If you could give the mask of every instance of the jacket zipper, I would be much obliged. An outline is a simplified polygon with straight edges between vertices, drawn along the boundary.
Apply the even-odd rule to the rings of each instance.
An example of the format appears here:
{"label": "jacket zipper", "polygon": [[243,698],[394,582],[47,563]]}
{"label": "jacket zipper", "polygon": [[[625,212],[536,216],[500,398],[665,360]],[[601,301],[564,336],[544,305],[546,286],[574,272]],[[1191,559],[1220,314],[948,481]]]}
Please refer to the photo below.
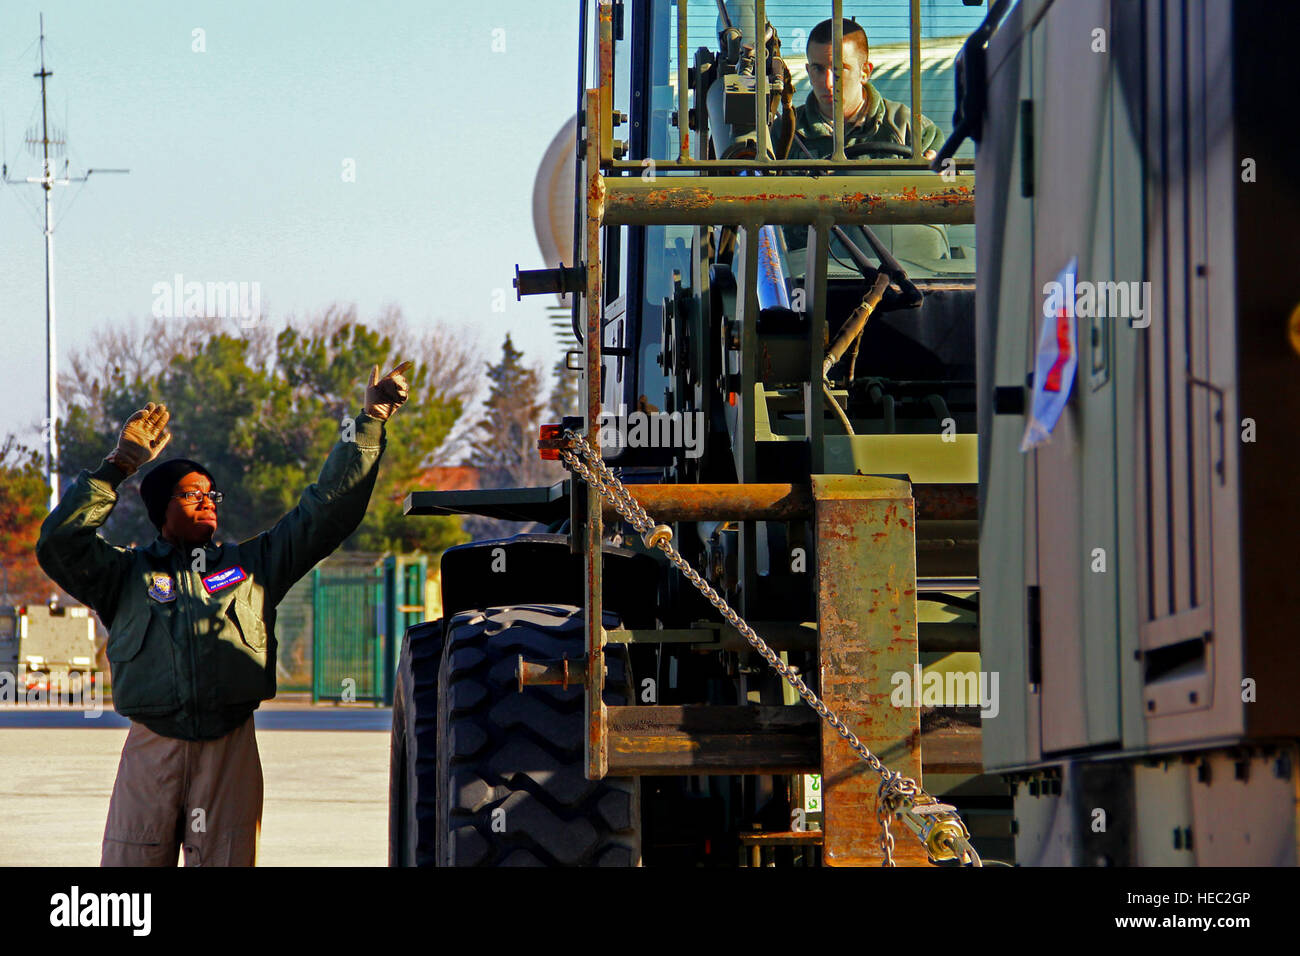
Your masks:
{"label": "jacket zipper", "polygon": [[[198,696],[196,675],[197,671],[194,649],[195,637],[187,594],[185,616],[189,634],[187,640],[191,670],[191,687],[193,704],[192,721],[194,738],[198,739],[199,734],[198,722],[201,703]],[[178,564],[178,576],[186,585],[191,584],[184,561],[180,560]],[[192,591],[192,586],[187,589]]]}

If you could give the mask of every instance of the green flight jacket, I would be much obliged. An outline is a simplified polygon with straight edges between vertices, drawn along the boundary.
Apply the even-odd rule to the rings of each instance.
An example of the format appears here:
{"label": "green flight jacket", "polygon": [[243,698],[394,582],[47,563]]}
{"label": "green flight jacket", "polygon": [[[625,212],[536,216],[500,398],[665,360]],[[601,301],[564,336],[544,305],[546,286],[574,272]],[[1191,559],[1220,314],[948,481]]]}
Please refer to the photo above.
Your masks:
{"label": "green flight jacket", "polygon": [[147,547],[115,547],[98,533],[117,501],[117,487],[125,476],[117,466],[106,461],[95,472],[83,471],[42,524],[36,552],[42,569],[66,591],[96,611],[109,631],[106,654],[111,666],[114,709],[162,735],[185,740],[214,740],[237,728],[276,691],[275,609],[291,586],[354,532],[365,516],[386,442],[383,421],[362,414],[355,421],[355,441],[339,440],[328,457],[317,481],[304,491],[297,505],[270,530],[237,544],[209,544],[201,551],[181,552],[160,537]]}
{"label": "green flight jacket", "polygon": [[[885,99],[870,82],[864,82],[864,93],[866,101],[860,122],[851,125],[846,122],[844,132],[845,147],[864,142],[883,142],[911,146],[910,110],[906,105]],[[812,154],[817,157],[829,157],[833,150],[833,120],[823,115],[814,94],[810,92],[805,103],[796,109],[796,132]],[[925,116],[921,115],[921,153],[928,149],[937,149],[942,145],[943,139],[940,129]],[[803,154],[795,147],[791,152],[791,158],[797,158]]]}

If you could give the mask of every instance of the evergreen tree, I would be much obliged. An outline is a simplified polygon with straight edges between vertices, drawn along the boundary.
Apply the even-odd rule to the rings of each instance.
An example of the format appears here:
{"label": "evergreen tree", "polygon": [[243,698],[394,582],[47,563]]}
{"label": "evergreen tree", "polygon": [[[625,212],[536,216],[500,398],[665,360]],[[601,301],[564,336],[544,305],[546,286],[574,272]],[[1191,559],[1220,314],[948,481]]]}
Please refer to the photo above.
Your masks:
{"label": "evergreen tree", "polygon": [[522,365],[523,353],[515,347],[508,333],[503,343],[500,362],[486,369],[490,385],[470,462],[480,470],[480,486],[486,488],[525,487],[552,483],[556,480],[554,467],[541,459],[536,447],[538,428],[542,421],[545,404],[542,397],[542,382],[539,370]]}
{"label": "evergreen tree", "polygon": [[[371,364],[392,368],[400,358],[414,357],[418,365],[407,374],[412,396],[388,431],[389,438],[370,506],[361,527],[342,546],[344,550],[438,552],[467,538],[456,517],[404,517],[401,504],[423,471],[428,454],[444,442],[462,411],[461,400],[444,396],[422,356],[347,315],[331,312],[323,320],[280,331],[263,363],[243,337],[220,332],[201,339],[198,347],[172,354],[160,372],[130,375],[117,367],[85,389],[58,426],[66,482],[82,468],[94,469],[115,445],[123,420],[150,400],[169,406],[173,439],[162,457],[191,457],[212,471],[226,497],[219,509],[218,540],[241,540],[273,526],[316,478],[347,417],[359,413]],[[138,479],[128,484],[103,532],[115,544],[148,544],[156,535],[137,492]]]}
{"label": "evergreen tree", "polygon": [[[567,473],[556,462],[541,460],[537,447],[538,429],[543,420],[545,408],[541,371],[522,364],[523,353],[515,348],[508,333],[503,343],[500,362],[488,366],[489,394],[483,403],[484,413],[474,434],[475,440],[469,463],[478,469],[480,488],[516,488],[546,486],[563,479]],[[463,526],[477,539],[504,537],[534,529],[535,525],[469,516]]]}

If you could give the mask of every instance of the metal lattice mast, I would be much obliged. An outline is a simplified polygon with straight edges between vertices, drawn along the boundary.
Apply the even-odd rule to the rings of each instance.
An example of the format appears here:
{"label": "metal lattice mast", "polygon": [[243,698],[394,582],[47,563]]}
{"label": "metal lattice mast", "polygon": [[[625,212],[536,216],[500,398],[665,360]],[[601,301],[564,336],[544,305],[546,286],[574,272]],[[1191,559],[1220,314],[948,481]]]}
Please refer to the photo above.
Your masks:
{"label": "metal lattice mast", "polygon": [[54,74],[47,69],[44,57],[43,13],[40,19],[40,70],[32,75],[41,83],[41,124],[39,138],[34,129],[29,131],[26,141],[33,154],[38,152],[42,162],[41,175],[20,180],[9,180],[7,166],[1,170],[6,183],[38,184],[43,188],[44,200],[45,272],[46,286],[46,340],[47,412],[43,425],[46,453],[46,475],[50,488],[50,509],[54,508],[59,499],[58,454],[57,440],[58,400],[54,273],[54,229],[52,191],[54,185],[68,185],[73,182],[84,182],[95,172],[127,173],[125,169],[88,169],[85,175],[71,178],[67,174],[67,159],[63,178],[54,178],[52,148],[55,155],[65,150],[66,142],[63,134],[57,130],[52,138],[48,120],[47,79]]}

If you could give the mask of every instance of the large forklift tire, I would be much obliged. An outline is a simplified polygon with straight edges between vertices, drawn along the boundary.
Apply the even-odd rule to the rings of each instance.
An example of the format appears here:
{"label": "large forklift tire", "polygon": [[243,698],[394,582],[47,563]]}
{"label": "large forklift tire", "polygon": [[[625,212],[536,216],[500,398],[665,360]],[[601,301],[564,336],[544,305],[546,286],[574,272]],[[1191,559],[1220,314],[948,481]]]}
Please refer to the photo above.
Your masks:
{"label": "large forklift tire", "polygon": [[[585,779],[583,686],[529,686],[520,694],[515,671],[519,655],[532,660],[582,657],[585,649],[582,608],[558,605],[520,605],[459,613],[449,621],[438,676],[438,778],[439,864],[454,866],[636,866],[641,862],[638,778],[608,777],[597,782]],[[612,648],[607,651],[606,705],[632,703],[631,673],[625,657]]]}
{"label": "large forklift tire", "polygon": [[436,794],[438,734],[437,711],[438,668],[442,657],[444,625],[442,619],[415,625],[406,630],[401,648],[393,706],[390,764],[389,837],[389,866],[436,866],[437,825]]}

